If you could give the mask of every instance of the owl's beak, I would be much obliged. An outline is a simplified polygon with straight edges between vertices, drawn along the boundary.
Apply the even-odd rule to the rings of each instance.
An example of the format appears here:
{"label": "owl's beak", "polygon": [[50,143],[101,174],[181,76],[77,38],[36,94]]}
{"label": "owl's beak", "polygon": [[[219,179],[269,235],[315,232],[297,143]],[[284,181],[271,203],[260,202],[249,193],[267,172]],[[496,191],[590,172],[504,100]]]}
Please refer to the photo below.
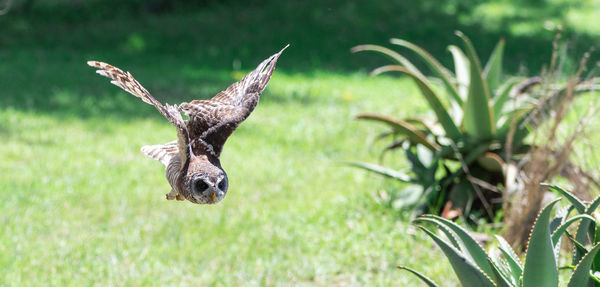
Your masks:
{"label": "owl's beak", "polygon": [[213,192],[212,194],[212,198],[213,202],[216,201],[216,192]]}

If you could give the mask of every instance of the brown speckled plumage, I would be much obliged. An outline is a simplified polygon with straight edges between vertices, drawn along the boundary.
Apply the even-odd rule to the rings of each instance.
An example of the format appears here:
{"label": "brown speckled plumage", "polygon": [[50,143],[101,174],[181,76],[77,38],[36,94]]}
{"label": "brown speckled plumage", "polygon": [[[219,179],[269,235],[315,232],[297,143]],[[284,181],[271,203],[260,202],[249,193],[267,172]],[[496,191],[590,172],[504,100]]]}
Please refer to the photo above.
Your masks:
{"label": "brown speckled plumage", "polygon": [[[144,146],[141,150],[146,155],[161,162],[166,167],[166,178],[173,189],[165,196],[170,200],[174,199],[181,200],[186,199],[194,203],[203,204],[219,202],[226,194],[228,187],[228,178],[220,163],[219,158],[226,140],[242,121],[246,119],[257,105],[260,96],[270,79],[278,59],[287,46],[279,52],[266,59],[253,71],[248,74],[240,81],[233,84],[209,100],[196,100],[178,105],[161,104],[129,73],[106,63],[94,61],[88,61],[88,65],[97,68],[97,73],[110,78],[112,83],[149,104],[155,106],[160,113],[176,127],[178,139],[163,145]],[[189,120],[183,120],[181,112],[189,116]]]}

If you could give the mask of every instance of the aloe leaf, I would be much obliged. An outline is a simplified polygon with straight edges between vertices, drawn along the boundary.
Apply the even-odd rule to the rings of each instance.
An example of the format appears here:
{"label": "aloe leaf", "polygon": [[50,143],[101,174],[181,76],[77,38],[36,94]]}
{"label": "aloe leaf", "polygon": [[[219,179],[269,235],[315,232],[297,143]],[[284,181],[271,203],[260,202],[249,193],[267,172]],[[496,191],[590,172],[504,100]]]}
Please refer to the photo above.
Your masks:
{"label": "aloe leaf", "polygon": [[[426,222],[434,224],[439,227],[440,230],[444,233],[446,237],[454,247],[461,251],[465,250],[464,243],[458,239],[455,233],[450,230],[450,229],[433,219],[421,216],[415,219],[414,220],[415,224],[417,222]],[[464,254],[464,251],[463,253],[464,255],[468,255],[469,254]]]}
{"label": "aloe leaf", "polygon": [[[500,125],[496,132],[497,138],[500,138],[506,141],[506,137],[511,128],[515,125],[515,133],[513,137],[513,149],[517,148],[523,144],[523,141],[529,133],[530,131],[527,126],[523,127],[522,125],[524,121],[530,114],[536,106],[533,105],[528,105],[508,112],[504,112],[500,118],[497,124]],[[506,119],[503,121],[501,120]]]}
{"label": "aloe leaf", "polygon": [[421,57],[423,60],[431,69],[441,80],[446,88],[449,92],[452,97],[459,105],[463,105],[463,101],[458,92],[457,88],[454,84],[455,80],[453,78],[452,74],[431,55],[426,51],[416,45],[404,40],[400,39],[392,39],[389,41],[393,44],[401,46],[411,50]]}
{"label": "aloe leaf", "polygon": [[576,265],[581,259],[588,251],[584,245],[578,241],[571,235],[570,235],[568,231],[566,231],[567,237],[573,244],[575,249],[572,260],[572,265]]}
{"label": "aloe leaf", "polygon": [[514,282],[518,282],[521,276],[523,271],[523,267],[521,262],[516,254],[512,248],[505,239],[500,236],[496,235],[496,237],[499,243],[499,248],[504,257],[504,258],[508,265],[511,271],[511,275]]}
{"label": "aloe leaf", "polygon": [[381,133],[374,138],[373,142],[376,142],[383,139],[387,138],[387,137],[395,135],[395,133],[392,129],[391,131],[385,131]]}
{"label": "aloe leaf", "polygon": [[414,73],[404,67],[395,65],[381,67],[373,71],[372,74],[377,74],[385,72],[394,71],[400,72],[409,76],[414,80],[431,107],[434,111],[440,124],[442,125],[448,137],[455,140],[461,137],[462,135],[445,108],[434,91],[429,80],[420,74]]}
{"label": "aloe leaf", "polygon": [[432,287],[438,287],[438,285],[432,280],[426,276],[419,272],[415,270],[405,266],[397,266],[398,269],[405,270],[412,273],[413,274],[423,281],[427,286]]}
{"label": "aloe leaf", "polygon": [[591,202],[585,212],[586,214],[590,214],[590,215],[597,209],[600,204],[600,196],[598,196]]}
{"label": "aloe leaf", "polygon": [[386,116],[374,114],[362,114],[357,116],[358,119],[372,120],[384,123],[390,126],[397,132],[406,136],[413,142],[421,144],[431,150],[436,151],[440,149],[440,146],[436,143],[431,141],[427,138],[425,134],[418,130],[412,125],[406,122]]}
{"label": "aloe leaf", "polygon": [[[558,227],[565,222],[564,217],[556,217],[552,219],[550,223],[550,230],[557,230]],[[553,242],[556,244],[554,241],[554,237],[553,240]]]}
{"label": "aloe leaf", "polygon": [[489,144],[485,143],[478,145],[468,151],[470,152],[465,155],[463,155],[464,157],[464,164],[469,165],[474,161],[485,153],[489,148]]}
{"label": "aloe leaf", "polygon": [[576,267],[571,276],[568,283],[567,287],[574,287],[593,286],[593,280],[590,276],[590,272],[592,264],[597,253],[600,247],[600,245],[595,245],[582,259]]}
{"label": "aloe leaf", "polygon": [[466,54],[470,62],[470,83],[468,96],[464,106],[464,126],[467,133],[479,139],[490,139],[495,132],[493,111],[490,106],[490,95],[489,90],[485,81],[483,75],[479,61],[475,51],[469,39],[460,32],[455,33],[462,39],[466,47]]}
{"label": "aloe leaf", "polygon": [[463,100],[467,98],[468,92],[470,72],[469,63],[468,59],[459,47],[453,45],[449,45],[448,49],[451,53],[453,57],[455,68],[455,73],[457,84],[457,89],[460,95]]}
{"label": "aloe leaf", "polygon": [[504,168],[505,164],[501,157],[497,154],[492,152],[485,152],[483,155],[477,158],[477,161],[481,167],[488,171],[495,172],[502,172],[503,168]]}
{"label": "aloe leaf", "polygon": [[413,126],[417,127],[421,130],[430,134],[432,134],[432,128],[426,123],[421,119],[417,118],[407,117],[409,118],[404,118],[404,121],[408,123],[413,125]]}
{"label": "aloe leaf", "polygon": [[470,62],[470,66],[472,69],[474,64],[475,66],[477,71],[478,70],[481,74],[482,70],[480,61],[470,40],[465,34],[460,31],[455,31],[455,34],[462,40],[464,45],[465,45],[466,51],[466,55]]}
{"label": "aloe leaf", "polygon": [[563,196],[574,206],[577,211],[581,214],[585,213],[586,208],[585,204],[576,197],[576,196],[560,187],[556,185],[546,184],[548,183],[543,183],[540,185],[544,186],[548,186],[549,189]]}
{"label": "aloe leaf", "polygon": [[592,221],[594,220],[591,216],[584,214],[582,215],[577,215],[572,217],[567,220],[556,229],[552,234],[552,238],[553,246],[556,246],[559,241],[559,240],[562,235],[571,224],[578,220],[583,219],[587,219]]}
{"label": "aloe leaf", "polygon": [[368,171],[372,172],[404,182],[412,182],[412,180],[409,176],[404,173],[384,167],[379,165],[367,163],[357,162],[346,162],[345,164],[356,167],[364,169]]}
{"label": "aloe leaf", "polygon": [[[585,245],[588,241],[592,244],[596,244],[595,243],[597,239],[595,238],[596,234],[596,223],[594,218],[591,218],[591,220],[585,220],[581,222],[577,229],[575,239]],[[594,212],[600,203],[600,197],[596,197],[590,204],[586,209],[584,214],[590,215]],[[583,254],[580,250],[576,249],[573,256],[573,260],[579,260]],[[573,261],[574,265],[575,261]]]}
{"label": "aloe leaf", "polygon": [[[553,191],[563,196],[569,200],[572,205],[579,213],[583,214],[590,213],[596,208],[599,203],[595,201],[593,202],[594,206],[590,206],[591,208],[587,208],[583,202],[579,200],[576,196],[562,188],[556,185],[542,184],[547,186]],[[571,240],[583,245],[590,240],[593,244],[594,233],[589,231],[593,223],[594,225],[594,219],[590,220],[582,220],[579,225],[577,229],[575,238]],[[576,247],[573,254],[572,260],[572,264],[577,264],[581,259],[587,250],[578,247],[575,243]]]}
{"label": "aloe leaf", "polygon": [[437,224],[443,225],[447,227],[453,231],[463,244],[465,249],[463,253],[468,253],[469,257],[471,257],[473,261],[483,272],[489,276],[492,274],[492,270],[488,262],[489,257],[483,248],[479,244],[465,229],[451,221],[438,216],[432,215],[424,215],[420,218],[430,218],[440,223]]}
{"label": "aloe leaf", "polygon": [[493,272],[493,274],[495,278],[494,283],[495,281],[495,286],[502,287],[515,287],[495,263],[489,258],[488,257],[488,262]]}
{"label": "aloe leaf", "polygon": [[[600,243],[600,228],[596,228],[596,224],[594,224],[595,231],[594,229],[595,236],[594,245]],[[598,264],[600,270],[600,263],[599,265]]]}
{"label": "aloe leaf", "polygon": [[486,77],[489,90],[491,91],[493,97],[493,92],[497,89],[499,85],[501,80],[502,70],[502,60],[504,48],[504,41],[502,38],[498,43],[492,53],[485,67],[484,72],[485,77]]}
{"label": "aloe leaf", "polygon": [[398,140],[394,141],[383,148],[380,154],[380,159],[383,159],[383,156],[388,152],[404,146],[404,143],[407,141],[404,139],[400,139],[402,140]]}
{"label": "aloe leaf", "polygon": [[392,50],[382,46],[376,45],[360,45],[352,48],[351,51],[353,53],[365,51],[371,51],[380,53],[389,57],[393,60],[397,62],[411,71],[415,73],[421,74],[419,70],[407,59],[398,53]]}
{"label": "aloe leaf", "polygon": [[[589,232],[590,227],[593,221],[587,220],[582,220],[579,225],[575,236],[575,240],[581,244],[585,246],[589,240],[593,244],[593,238],[594,234]],[[576,264],[583,256],[584,254],[580,248],[576,248],[573,255],[572,264]]]}
{"label": "aloe leaf", "polygon": [[558,277],[557,264],[552,243],[551,234],[549,228],[551,208],[561,199],[556,199],[542,209],[535,222],[529,239],[523,273],[523,287],[544,286],[549,287],[558,286]]}
{"label": "aloe leaf", "polygon": [[442,250],[448,259],[460,282],[463,287],[491,287],[495,285],[488,276],[484,273],[475,265],[461,254],[459,250],[450,245],[439,237],[423,227],[418,227],[421,229],[434,240],[434,241]]}
{"label": "aloe leaf", "polygon": [[501,259],[501,254],[500,254],[496,252],[492,252],[491,254],[490,252],[490,259],[495,265],[498,269],[511,284],[511,285],[515,285],[518,283],[515,281],[513,281],[512,272],[506,261],[502,258]]}
{"label": "aloe leaf", "polygon": [[508,80],[499,88],[498,93],[494,98],[493,105],[493,109],[496,121],[499,119],[502,114],[503,109],[506,102],[510,97],[510,93],[513,87],[517,84],[519,80],[517,78],[513,78]]}
{"label": "aloe leaf", "polygon": [[[594,257],[592,265],[590,272],[590,275],[596,274],[594,275],[599,276],[600,274],[600,255],[596,254]],[[593,279],[597,279],[595,278],[592,276]],[[594,246],[599,244],[597,243]],[[598,286],[598,284],[594,285],[597,286]]]}
{"label": "aloe leaf", "polygon": [[[562,241],[562,237],[559,235],[555,235],[557,234],[557,230],[560,226],[565,224],[571,211],[574,209],[572,205],[570,205],[567,207],[561,208],[557,211],[556,216],[550,223],[550,230],[553,231],[552,235],[555,253],[557,262],[559,262],[559,258],[561,247]],[[561,233],[566,233],[566,227],[564,231],[558,231]],[[553,236],[557,236],[556,238]]]}

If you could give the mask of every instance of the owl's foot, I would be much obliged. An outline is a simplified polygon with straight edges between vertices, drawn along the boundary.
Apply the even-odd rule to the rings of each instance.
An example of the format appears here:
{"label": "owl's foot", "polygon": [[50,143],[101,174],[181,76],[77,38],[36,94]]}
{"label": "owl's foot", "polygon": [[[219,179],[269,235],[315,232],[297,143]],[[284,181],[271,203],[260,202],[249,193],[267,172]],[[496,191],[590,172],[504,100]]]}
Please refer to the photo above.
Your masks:
{"label": "owl's foot", "polygon": [[179,198],[181,195],[177,193],[173,188],[169,193],[166,194],[166,199],[169,200],[173,200],[177,198],[179,201]]}
{"label": "owl's foot", "polygon": [[169,200],[175,200],[182,201],[186,199],[182,196],[182,195],[178,193],[173,189],[168,193],[166,195],[166,199]]}

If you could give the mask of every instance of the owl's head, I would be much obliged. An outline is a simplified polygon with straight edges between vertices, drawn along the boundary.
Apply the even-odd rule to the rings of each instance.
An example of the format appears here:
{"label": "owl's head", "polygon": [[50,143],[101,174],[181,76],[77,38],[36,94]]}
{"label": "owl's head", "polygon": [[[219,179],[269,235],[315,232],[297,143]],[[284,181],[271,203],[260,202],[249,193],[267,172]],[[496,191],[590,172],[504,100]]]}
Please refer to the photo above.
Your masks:
{"label": "owl's head", "polygon": [[195,156],[191,158],[187,172],[182,180],[181,193],[186,199],[194,203],[201,204],[213,204],[218,202],[224,198],[227,192],[228,186],[228,179],[226,173],[221,167],[218,159],[210,159],[205,156]]}

